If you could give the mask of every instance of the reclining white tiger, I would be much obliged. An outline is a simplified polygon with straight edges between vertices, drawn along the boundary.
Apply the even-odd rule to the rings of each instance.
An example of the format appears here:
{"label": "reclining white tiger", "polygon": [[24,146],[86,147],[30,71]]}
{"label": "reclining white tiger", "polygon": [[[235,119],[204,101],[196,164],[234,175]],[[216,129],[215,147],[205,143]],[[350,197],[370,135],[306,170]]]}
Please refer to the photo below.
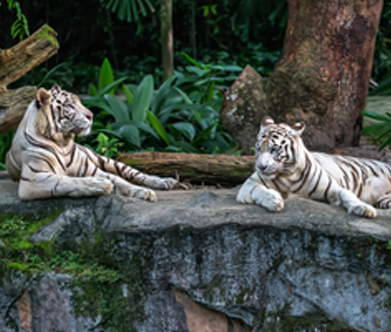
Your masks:
{"label": "reclining white tiger", "polygon": [[281,211],[284,207],[284,198],[290,193],[294,193],[317,200],[325,201],[333,205],[343,205],[349,212],[362,216],[373,218],[377,216],[377,210],[371,205],[376,205],[382,209],[391,209],[391,166],[379,161],[343,156],[309,152],[304,145],[300,137],[306,126],[302,123],[296,123],[292,128],[285,123],[275,124],[272,118],[266,116],[262,121],[257,143],[256,142],[255,172],[242,186],[237,196],[237,201],[241,203],[255,203],[271,211]]}
{"label": "reclining white tiger", "polygon": [[77,96],[63,90],[59,86],[55,85],[48,91],[42,88],[38,90],[36,98],[29,106],[14,137],[12,146],[6,157],[7,171],[13,180],[20,181],[18,191],[20,199],[29,200],[63,196],[77,197],[103,195],[111,193],[135,197],[151,201],[156,201],[157,197],[154,191],[131,184],[125,180],[157,189],[172,189],[177,182],[174,178],[161,178],[144,174],[122,163],[99,155],[83,146],[74,143],[74,135],[84,136],[88,134],[91,129],[93,114],[81,104]]}

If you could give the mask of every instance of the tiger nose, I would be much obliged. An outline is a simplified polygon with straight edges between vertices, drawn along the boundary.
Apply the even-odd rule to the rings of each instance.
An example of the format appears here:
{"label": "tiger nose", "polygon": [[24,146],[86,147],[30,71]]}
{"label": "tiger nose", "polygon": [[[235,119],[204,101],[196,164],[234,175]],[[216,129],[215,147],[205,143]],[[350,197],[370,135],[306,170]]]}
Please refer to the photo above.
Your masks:
{"label": "tiger nose", "polygon": [[264,171],[267,167],[266,165],[257,165],[257,166],[260,171]]}
{"label": "tiger nose", "polygon": [[93,117],[93,114],[92,113],[88,113],[85,115],[88,120],[91,121],[92,121]]}

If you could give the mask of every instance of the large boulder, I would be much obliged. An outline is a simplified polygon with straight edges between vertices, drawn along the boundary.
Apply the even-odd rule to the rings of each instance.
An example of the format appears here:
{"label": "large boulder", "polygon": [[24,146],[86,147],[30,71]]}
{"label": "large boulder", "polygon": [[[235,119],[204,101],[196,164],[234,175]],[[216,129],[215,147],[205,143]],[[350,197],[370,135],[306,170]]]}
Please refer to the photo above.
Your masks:
{"label": "large boulder", "polygon": [[50,243],[52,257],[66,251],[75,253],[107,267],[113,272],[113,281],[96,277],[90,278],[56,268],[39,271],[19,270],[12,265],[1,270],[0,297],[0,331],[67,331],[135,331],[168,332],[172,331],[207,332],[281,331],[288,332],[311,331],[356,331],[389,332],[391,325],[391,276],[390,253],[387,247],[391,234],[390,220],[382,219],[369,220],[347,214],[344,209],[300,198],[288,198],[284,212],[271,213],[257,206],[236,204],[235,199],[236,189],[158,192],[159,202],[151,203],[118,196],[78,199],[57,199],[23,203],[17,197],[17,186],[6,177],[0,178],[0,210],[3,214],[34,215],[43,217],[56,209],[58,216],[35,231],[28,239],[33,243]]}

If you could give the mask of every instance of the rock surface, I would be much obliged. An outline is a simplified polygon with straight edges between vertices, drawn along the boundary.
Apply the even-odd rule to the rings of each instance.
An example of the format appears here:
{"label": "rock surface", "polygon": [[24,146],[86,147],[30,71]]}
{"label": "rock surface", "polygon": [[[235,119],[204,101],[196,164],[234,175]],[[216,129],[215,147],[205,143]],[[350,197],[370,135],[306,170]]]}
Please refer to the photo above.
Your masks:
{"label": "rock surface", "polygon": [[[104,238],[100,247],[107,248],[111,259],[125,268],[126,277],[122,282],[89,291],[85,284],[75,283],[75,277],[51,272],[29,275],[12,272],[7,273],[0,284],[0,331],[112,331],[165,332],[170,331],[207,332],[282,331],[286,332],[313,331],[356,331],[387,332],[391,331],[391,274],[390,251],[384,248],[391,237],[391,220],[384,218],[369,220],[347,214],[345,210],[305,199],[291,198],[287,200],[285,210],[280,213],[270,213],[257,206],[236,204],[235,199],[236,190],[158,192],[159,202],[154,204],[124,197],[113,196],[79,199],[58,199],[24,203],[17,198],[17,185],[4,176],[0,176],[0,212],[21,214],[44,213],[51,208],[64,208],[63,212],[54,220],[37,230],[30,240],[35,242],[51,241],[58,250],[86,248],[86,244],[96,242],[98,234]],[[107,297],[113,306],[109,314],[95,303]]]}

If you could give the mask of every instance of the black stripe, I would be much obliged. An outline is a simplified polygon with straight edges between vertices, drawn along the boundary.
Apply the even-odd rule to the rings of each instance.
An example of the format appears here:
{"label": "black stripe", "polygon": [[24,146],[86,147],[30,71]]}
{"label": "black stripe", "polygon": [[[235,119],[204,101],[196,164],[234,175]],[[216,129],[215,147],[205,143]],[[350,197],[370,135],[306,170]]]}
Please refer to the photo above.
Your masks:
{"label": "black stripe", "polygon": [[373,174],[373,175],[378,176],[379,176],[377,172],[375,171],[371,165],[366,162],[363,162],[364,165],[370,169]]}
{"label": "black stripe", "polygon": [[[341,170],[344,175],[345,186],[343,187],[345,188],[349,190],[350,190],[349,181],[349,177],[345,171],[342,164],[342,160],[337,159],[336,157],[335,159],[334,159],[337,164]],[[349,163],[348,165],[350,166]]]}
{"label": "black stripe", "polygon": [[73,162],[76,149],[76,144],[73,144],[70,154],[71,154],[70,159],[66,165],[67,168],[69,168]]}
{"label": "black stripe", "polygon": [[308,170],[307,165],[307,159],[306,157],[306,162],[304,167],[301,173],[299,178],[295,180],[290,180],[289,178],[289,182],[293,185],[298,183],[302,180],[305,173]]}
{"label": "black stripe", "polygon": [[33,180],[24,177],[22,176],[21,175],[20,180],[27,182],[31,182]]}
{"label": "black stripe", "polygon": [[269,188],[262,178],[258,173],[259,172],[256,173],[258,177],[262,183],[266,188]]}
{"label": "black stripe", "polygon": [[280,185],[278,185],[276,180],[272,180],[273,183],[276,187],[279,192],[282,192],[281,188],[278,186]]}
{"label": "black stripe", "polygon": [[59,132],[59,130],[56,119],[55,114],[55,113],[52,103],[50,106],[52,118],[56,133],[57,132]]}
{"label": "black stripe", "polygon": [[106,171],[105,165],[105,161],[102,157],[98,155],[98,160],[100,167],[103,171]]}
{"label": "black stripe", "polygon": [[83,152],[91,162],[95,165],[97,165],[95,161],[91,158],[90,153],[93,153],[94,156],[98,158],[99,157],[100,157],[99,155],[88,149],[81,145],[77,145],[77,148]]}
{"label": "black stripe", "polygon": [[8,160],[12,165],[15,169],[18,169],[18,166],[13,155],[13,149],[11,149],[8,155],[9,155]]}
{"label": "black stripe", "polygon": [[377,204],[379,204],[385,201],[390,199],[391,197],[387,196],[386,196],[381,199],[377,201]]}
{"label": "black stripe", "polygon": [[80,178],[80,172],[83,165],[80,163],[79,162],[78,168],[76,173],[78,178],[79,176]]}
{"label": "black stripe", "polygon": [[118,163],[115,159],[114,161],[114,165],[118,175],[121,175],[120,170],[118,164]]}
{"label": "black stripe", "polygon": [[57,173],[56,172],[54,168],[50,162],[51,161],[49,161],[46,159],[42,157],[34,156],[34,158],[42,161],[46,163],[52,171],[53,173]]}
{"label": "black stripe", "polygon": [[309,193],[308,195],[309,197],[314,193],[318,186],[320,181],[320,179],[322,175],[323,170],[321,168],[319,171],[319,175],[317,179],[316,183],[314,187]]}
{"label": "black stripe", "polygon": [[32,172],[37,173],[46,173],[46,171],[43,171],[37,170],[30,165],[28,165],[29,168]]}
{"label": "black stripe", "polygon": [[52,176],[54,175],[52,173],[48,173],[48,175],[43,178],[39,179],[39,181],[36,180],[36,182],[44,182],[45,181]]}
{"label": "black stripe", "polygon": [[24,134],[26,139],[31,145],[44,149],[49,152],[53,154],[56,158],[58,162],[64,171],[66,171],[66,169],[59,157],[57,153],[52,147],[37,140],[30,135],[25,131],[24,130]]}
{"label": "black stripe", "polygon": [[361,181],[360,183],[359,190],[357,196],[359,198],[360,198],[362,191],[363,187],[363,183]]}
{"label": "black stripe", "polygon": [[324,200],[327,201],[328,201],[327,196],[328,196],[328,192],[331,186],[332,181],[329,175],[329,182],[327,187],[324,193]]}
{"label": "black stripe", "polygon": [[96,165],[95,168],[91,176],[95,176],[96,172],[97,172],[98,168]]}
{"label": "black stripe", "polygon": [[58,186],[60,181],[58,180],[55,185],[51,192],[53,197],[54,197],[57,191],[57,186]]}
{"label": "black stripe", "polygon": [[292,191],[294,193],[298,192],[303,187],[306,182],[312,167],[312,164],[308,157],[307,153],[306,155],[306,167],[307,171],[304,177],[304,178],[299,186],[299,187]]}
{"label": "black stripe", "polygon": [[85,177],[86,174],[88,169],[88,161],[89,161],[87,157],[85,160],[85,161],[84,165],[85,163],[85,168],[82,175],[80,176]]}

